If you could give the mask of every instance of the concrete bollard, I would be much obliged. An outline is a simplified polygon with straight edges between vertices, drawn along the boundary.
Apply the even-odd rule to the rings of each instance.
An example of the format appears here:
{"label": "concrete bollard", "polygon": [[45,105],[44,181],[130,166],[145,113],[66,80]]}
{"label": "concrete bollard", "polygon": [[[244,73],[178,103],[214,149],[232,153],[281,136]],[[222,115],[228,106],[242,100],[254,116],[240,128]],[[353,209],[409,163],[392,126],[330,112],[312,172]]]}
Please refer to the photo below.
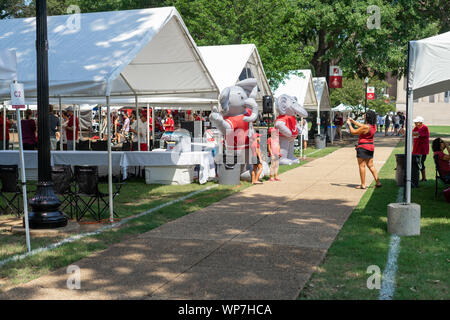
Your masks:
{"label": "concrete bollard", "polygon": [[401,236],[409,236],[420,235],[420,220],[421,212],[420,205],[413,203],[408,204],[406,203],[392,203],[388,205],[388,232],[391,234],[395,234]]}

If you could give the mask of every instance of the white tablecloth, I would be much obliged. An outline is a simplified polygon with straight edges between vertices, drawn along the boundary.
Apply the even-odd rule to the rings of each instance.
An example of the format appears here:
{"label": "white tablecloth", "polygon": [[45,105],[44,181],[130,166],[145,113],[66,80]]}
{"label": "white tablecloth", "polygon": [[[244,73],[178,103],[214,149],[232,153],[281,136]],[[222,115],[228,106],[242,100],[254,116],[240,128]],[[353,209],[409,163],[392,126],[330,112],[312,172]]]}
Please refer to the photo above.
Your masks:
{"label": "white tablecloth", "polygon": [[[108,166],[108,154],[104,151],[51,151],[51,166],[58,165],[80,165],[103,166]],[[20,155],[19,151],[7,150],[9,151],[0,151],[0,165],[18,165],[20,168]],[[32,151],[24,150],[24,156],[25,168],[30,169],[38,169],[38,151]],[[124,157],[124,152],[112,152],[112,167],[123,167]]]}
{"label": "white tablecloth", "polygon": [[[190,152],[182,153],[162,151],[156,151],[154,152],[112,152],[112,167],[122,167],[125,180],[127,176],[127,167],[136,166],[148,167],[155,166],[177,166],[200,165],[199,177],[199,181],[202,185],[210,179],[216,177],[214,159],[211,152]],[[107,166],[108,162],[107,151],[51,151],[51,165],[80,165]],[[20,165],[19,151],[0,151],[0,165]],[[24,151],[24,155],[25,167],[29,169],[38,169],[37,151]]]}
{"label": "white tablecloth", "polygon": [[183,153],[163,151],[154,151],[150,152],[125,152],[124,161],[124,167],[131,166],[141,166],[145,167],[160,166],[179,166],[198,165],[200,166],[199,175],[199,182],[202,184],[206,183],[210,178],[214,179],[216,175],[215,168],[214,159],[211,152],[183,152]]}

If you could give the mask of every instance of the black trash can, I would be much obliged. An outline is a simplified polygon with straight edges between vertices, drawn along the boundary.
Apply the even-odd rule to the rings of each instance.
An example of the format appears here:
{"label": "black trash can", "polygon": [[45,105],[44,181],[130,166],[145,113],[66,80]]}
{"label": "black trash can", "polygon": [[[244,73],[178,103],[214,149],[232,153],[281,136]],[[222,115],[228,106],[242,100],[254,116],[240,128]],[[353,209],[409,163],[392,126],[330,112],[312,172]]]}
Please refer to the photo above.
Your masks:
{"label": "black trash can", "polygon": [[[406,163],[405,158],[405,154],[396,154],[396,162],[397,166],[396,171],[396,180],[397,186],[405,186]],[[419,187],[419,182],[421,166],[421,155],[412,155],[411,179],[411,187]]]}

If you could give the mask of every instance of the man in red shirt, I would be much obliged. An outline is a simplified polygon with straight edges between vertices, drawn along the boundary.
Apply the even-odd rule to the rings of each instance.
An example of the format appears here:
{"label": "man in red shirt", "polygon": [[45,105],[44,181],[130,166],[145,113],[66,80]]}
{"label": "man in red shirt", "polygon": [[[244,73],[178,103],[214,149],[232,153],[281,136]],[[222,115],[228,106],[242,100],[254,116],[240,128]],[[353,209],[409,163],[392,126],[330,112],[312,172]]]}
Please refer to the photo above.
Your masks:
{"label": "man in red shirt", "polygon": [[421,168],[422,177],[422,181],[427,181],[426,177],[425,166],[425,162],[426,158],[429,153],[429,139],[430,135],[429,130],[427,126],[423,124],[425,118],[418,116],[413,120],[415,124],[415,128],[414,128],[412,133],[413,137],[413,148],[412,155],[421,155],[421,162],[422,170]]}
{"label": "man in red shirt", "polygon": [[171,113],[169,109],[168,111],[168,115],[166,120],[164,124],[165,130],[167,132],[173,132],[175,130],[174,125],[174,121]]}
{"label": "man in red shirt", "polygon": [[12,124],[13,123],[6,118],[6,123],[5,129],[6,127],[5,138],[5,146],[3,145],[4,141],[3,130],[4,132],[4,116],[3,111],[0,111],[0,150],[8,150],[9,148],[9,141],[10,139],[9,130]]}
{"label": "man in red shirt", "polygon": [[70,106],[67,110],[67,111],[69,118],[66,129],[67,145],[67,150],[72,151],[73,149],[74,138],[73,135],[74,117],[75,119],[75,125],[76,123],[75,132],[75,141],[79,140],[78,139],[79,131],[79,120],[78,118],[74,116],[73,110]]}

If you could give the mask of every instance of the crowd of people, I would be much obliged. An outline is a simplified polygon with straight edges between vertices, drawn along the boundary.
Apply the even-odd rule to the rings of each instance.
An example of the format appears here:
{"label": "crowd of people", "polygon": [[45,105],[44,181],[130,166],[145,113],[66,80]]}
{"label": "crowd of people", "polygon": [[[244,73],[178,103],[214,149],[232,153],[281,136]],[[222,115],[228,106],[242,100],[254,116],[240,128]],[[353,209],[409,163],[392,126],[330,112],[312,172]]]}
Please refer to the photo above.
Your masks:
{"label": "crowd of people", "polygon": [[[149,148],[147,144],[147,133],[151,138],[153,129],[151,115],[147,115],[147,109],[140,110],[138,120],[136,115],[136,111],[131,109],[125,109],[112,112],[110,121],[112,138],[111,142],[115,145],[126,143],[130,144],[130,150],[136,150],[147,151]],[[58,142],[63,144],[63,150],[73,150],[75,144],[80,141],[80,121],[79,117],[75,115],[73,107],[69,107],[62,111],[61,116],[55,113],[53,105],[50,105],[48,119],[50,142],[50,146],[51,150],[59,150]],[[160,110],[155,113],[155,133],[161,134],[174,131],[181,126],[181,121],[205,120],[206,116],[202,113],[189,111],[183,112],[168,110]],[[37,122],[37,113],[27,108],[24,113],[24,117],[21,121],[22,137],[22,141],[24,150],[36,150],[38,141]],[[7,117],[5,122],[6,126],[5,135],[5,149],[3,145],[4,140],[3,133],[3,110],[0,110],[0,150],[6,149],[10,149],[10,130],[16,122]],[[103,114],[103,120],[97,135],[88,138],[93,141],[102,140],[107,140],[107,116]]]}
{"label": "crowd of people", "polygon": [[405,122],[406,118],[403,112],[399,112],[395,113],[391,112],[384,115],[378,114],[377,117],[377,128],[379,132],[384,132],[385,136],[391,135],[392,136],[404,136],[405,132]]}

